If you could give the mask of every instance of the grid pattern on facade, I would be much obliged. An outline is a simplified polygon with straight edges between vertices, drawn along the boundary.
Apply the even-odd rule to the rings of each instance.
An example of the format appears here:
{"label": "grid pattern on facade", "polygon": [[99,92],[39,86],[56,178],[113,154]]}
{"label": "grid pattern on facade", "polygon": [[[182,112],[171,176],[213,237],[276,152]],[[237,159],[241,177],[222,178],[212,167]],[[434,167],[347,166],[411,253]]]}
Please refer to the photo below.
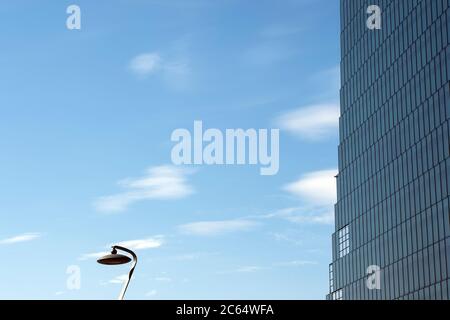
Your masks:
{"label": "grid pattern on facade", "polygon": [[349,230],[349,226],[345,226],[345,227],[338,231],[338,237],[339,253],[339,257],[341,258],[348,254],[350,251],[350,245]]}
{"label": "grid pattern on facade", "polygon": [[343,290],[341,289],[336,291],[331,294],[331,299],[334,300],[343,300]]}
{"label": "grid pattern on facade", "polygon": [[[333,253],[333,288],[343,288],[342,294],[344,299],[450,299],[450,212],[449,208],[450,190],[450,0],[380,0],[376,1],[356,0],[341,0],[341,104],[338,187],[338,201],[336,205],[336,241]],[[382,8],[382,30],[370,30],[366,27],[367,7],[374,4]],[[381,290],[368,290],[365,285],[366,270],[369,265],[380,265]],[[351,249],[343,256],[339,232],[348,225],[351,231]],[[338,293],[331,291],[330,299]]]}
{"label": "grid pattern on facade", "polygon": [[329,289],[330,291],[328,292],[332,292],[334,291],[334,287],[333,270],[333,266],[331,263],[329,266]]}

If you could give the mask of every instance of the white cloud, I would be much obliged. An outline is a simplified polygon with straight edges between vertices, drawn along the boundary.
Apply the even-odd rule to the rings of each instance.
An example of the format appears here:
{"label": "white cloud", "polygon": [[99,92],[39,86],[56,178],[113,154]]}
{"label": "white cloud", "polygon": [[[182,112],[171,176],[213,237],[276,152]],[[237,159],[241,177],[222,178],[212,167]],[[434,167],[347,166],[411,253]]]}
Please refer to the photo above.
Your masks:
{"label": "white cloud", "polygon": [[244,266],[237,269],[236,272],[241,273],[251,273],[259,271],[266,269],[266,268],[259,266]]}
{"label": "white cloud", "polygon": [[276,267],[298,267],[315,265],[319,264],[315,261],[303,260],[293,260],[295,261],[282,262],[274,263],[270,266],[252,266],[254,265],[240,267],[231,271],[219,272],[220,274],[235,273],[252,273],[272,269]]}
{"label": "white cloud", "polygon": [[171,282],[172,280],[172,278],[168,277],[157,277],[153,280],[161,282]]}
{"label": "white cloud", "polygon": [[317,205],[333,205],[336,201],[336,181],[335,177],[337,173],[337,169],[330,170],[325,170],[308,173],[302,176],[300,179],[285,186],[284,190],[300,198],[310,204]]}
{"label": "white cloud", "polygon": [[289,221],[296,223],[331,224],[334,222],[334,215],[333,210],[337,196],[335,175],[337,174],[337,169],[332,169],[308,173],[304,175],[299,179],[285,186],[284,190],[300,198],[306,204],[302,207],[288,208],[279,211],[274,215],[282,217]]}
{"label": "white cloud", "polygon": [[203,236],[212,236],[241,231],[248,231],[252,229],[258,225],[258,223],[254,221],[241,219],[234,220],[214,221],[207,221],[190,223],[179,226],[179,228],[182,233]]}
{"label": "white cloud", "polygon": [[[111,244],[104,247],[110,248],[114,245],[122,246],[132,250],[141,250],[152,249],[160,247],[164,242],[164,236],[160,235],[157,236],[141,239],[124,241],[116,243]],[[81,255],[78,259],[79,260],[97,259],[105,255],[110,254],[110,251],[104,251],[100,252],[96,252]]]}
{"label": "white cloud", "polygon": [[191,84],[192,80],[190,77],[191,71],[186,52],[182,54],[179,53],[173,54],[168,59],[167,57],[163,58],[158,52],[150,52],[137,55],[136,57],[132,58],[129,64],[129,70],[137,76],[141,78],[145,78],[150,75],[159,75],[165,83],[174,89],[179,90],[184,90]]}
{"label": "white cloud", "polygon": [[218,271],[217,274],[225,274],[244,273],[252,273],[260,271],[269,269],[268,267],[251,265],[249,266],[242,266],[235,269],[228,270],[224,271]]}
{"label": "white cloud", "polygon": [[274,232],[270,232],[269,235],[275,239],[276,241],[285,242],[295,245],[295,246],[299,246],[303,244],[303,241],[287,233]]}
{"label": "white cloud", "polygon": [[318,207],[316,208],[312,208],[301,211],[299,210],[300,214],[294,214],[285,218],[289,221],[296,223],[322,224],[332,224],[334,221],[334,213],[332,208]]}
{"label": "white cloud", "polygon": [[322,139],[332,136],[337,136],[338,134],[339,117],[340,113],[338,104],[320,104],[318,105],[314,105],[303,107],[293,111],[288,112],[280,116],[276,121],[277,124],[280,128],[290,132],[304,139],[316,141]]}
{"label": "white cloud", "polygon": [[107,251],[102,251],[104,252],[99,252],[84,254],[79,257],[78,260],[82,261],[92,259],[99,259],[99,258],[109,254],[111,253]]}
{"label": "white cloud", "polygon": [[108,281],[109,283],[114,284],[123,284],[126,280],[127,282],[128,276],[128,274],[125,274],[118,276]]}
{"label": "white cloud", "polygon": [[242,273],[253,273],[261,271],[270,270],[276,267],[299,267],[311,265],[315,265],[319,264],[315,261],[303,260],[296,260],[292,261],[275,263],[271,264],[271,266],[255,266],[257,265],[243,266],[232,270],[226,271],[218,272],[218,274]]}
{"label": "white cloud", "polygon": [[140,178],[134,179],[125,179],[118,184],[127,190],[125,192],[114,195],[102,197],[95,202],[95,206],[98,211],[107,212],[118,212],[126,210],[132,203],[144,200],[155,199],[166,200],[183,198],[193,193],[194,190],[187,182],[186,176],[191,172],[174,166],[160,166],[147,169],[146,175]]}
{"label": "white cloud", "polygon": [[[333,206],[327,205],[317,206],[313,206],[297,207],[287,208],[281,209],[272,213],[262,216],[262,218],[279,218],[284,219],[293,223],[302,224],[332,224],[334,220]],[[277,240],[286,240],[278,237]]]}
{"label": "white cloud", "polygon": [[157,295],[157,290],[150,290],[150,291],[146,293],[147,298],[148,297],[152,297],[156,295]]}
{"label": "white cloud", "polygon": [[121,246],[128,248],[132,250],[140,250],[151,249],[160,247],[163,243],[163,236],[157,236],[149,238],[119,242],[118,245]]}
{"label": "white cloud", "polygon": [[0,241],[0,245],[16,244],[17,243],[26,242],[31,241],[37,239],[41,237],[41,234],[39,233],[25,233],[19,235],[8,238],[1,240]]}
{"label": "white cloud", "polygon": [[303,260],[295,260],[293,261],[276,263],[275,265],[281,267],[298,267],[311,265],[315,265],[319,264],[315,261]]}
{"label": "white cloud", "polygon": [[[302,206],[293,207],[281,209],[269,214],[262,216],[262,218],[281,218],[294,223],[325,224],[332,224],[334,221],[334,206],[337,197],[336,182],[335,177],[337,173],[337,169],[326,170],[311,172],[304,175],[298,180],[284,186],[284,190],[299,198],[303,204]],[[278,234],[275,239],[282,240],[286,240]]]}
{"label": "white cloud", "polygon": [[154,72],[161,67],[161,56],[157,53],[145,53],[137,56],[132,59],[129,66],[131,71],[140,76],[146,76]]}

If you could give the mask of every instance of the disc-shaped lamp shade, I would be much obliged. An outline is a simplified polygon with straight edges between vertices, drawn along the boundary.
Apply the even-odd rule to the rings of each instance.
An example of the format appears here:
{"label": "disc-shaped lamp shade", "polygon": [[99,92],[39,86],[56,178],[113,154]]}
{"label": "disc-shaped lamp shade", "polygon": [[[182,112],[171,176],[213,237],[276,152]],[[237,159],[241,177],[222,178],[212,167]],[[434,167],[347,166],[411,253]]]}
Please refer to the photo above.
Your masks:
{"label": "disc-shaped lamp shade", "polygon": [[97,260],[98,263],[106,265],[118,265],[125,264],[131,261],[131,260],[132,259],[127,256],[120,254],[113,254],[106,255],[102,257]]}

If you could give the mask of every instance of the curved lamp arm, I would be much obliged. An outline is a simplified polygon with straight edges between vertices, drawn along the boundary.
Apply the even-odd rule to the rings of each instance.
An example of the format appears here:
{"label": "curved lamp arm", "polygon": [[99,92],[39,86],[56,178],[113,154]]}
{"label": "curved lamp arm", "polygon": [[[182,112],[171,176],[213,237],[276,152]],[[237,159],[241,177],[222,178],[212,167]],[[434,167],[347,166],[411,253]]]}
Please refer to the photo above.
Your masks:
{"label": "curved lamp arm", "polygon": [[133,263],[131,268],[129,272],[127,281],[125,282],[121,292],[118,298],[118,300],[123,300],[127,289],[133,274],[135,268],[137,263],[137,257],[135,253],[129,249],[116,245],[111,248],[114,250],[120,250],[129,253],[133,258]]}

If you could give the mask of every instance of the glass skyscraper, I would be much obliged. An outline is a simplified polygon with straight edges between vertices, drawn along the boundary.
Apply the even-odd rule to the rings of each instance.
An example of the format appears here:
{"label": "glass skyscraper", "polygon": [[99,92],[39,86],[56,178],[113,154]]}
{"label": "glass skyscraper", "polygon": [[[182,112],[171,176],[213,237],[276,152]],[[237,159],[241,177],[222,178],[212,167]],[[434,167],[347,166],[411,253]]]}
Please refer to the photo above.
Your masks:
{"label": "glass skyscraper", "polygon": [[[334,259],[330,265],[330,292],[327,299],[450,299],[450,223],[449,219],[450,177],[450,0],[341,0],[341,102],[338,188],[338,199],[335,209],[335,232],[332,237]],[[368,8],[375,5],[380,9],[381,29],[368,28],[367,21],[371,14]]]}

